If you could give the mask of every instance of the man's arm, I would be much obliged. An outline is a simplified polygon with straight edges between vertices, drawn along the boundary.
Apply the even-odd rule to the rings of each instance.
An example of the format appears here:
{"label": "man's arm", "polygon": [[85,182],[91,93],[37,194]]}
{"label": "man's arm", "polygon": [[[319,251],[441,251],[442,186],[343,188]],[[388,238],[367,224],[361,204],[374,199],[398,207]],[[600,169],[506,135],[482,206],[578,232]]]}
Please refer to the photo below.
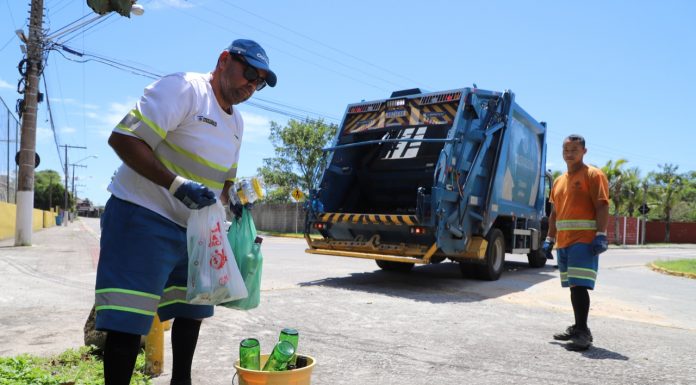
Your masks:
{"label": "man's arm", "polygon": [[607,201],[601,200],[596,200],[594,206],[595,204],[596,219],[595,217],[596,223],[597,231],[600,232],[606,233],[607,229],[608,222],[609,216],[609,205]]}
{"label": "man's arm", "polygon": [[124,163],[141,175],[151,181],[167,189],[170,187],[176,176],[163,165],[155,156],[151,148],[143,141],[136,137],[116,133],[112,133],[108,141],[109,144]]}
{"label": "man's arm", "polygon": [[549,227],[547,235],[548,237],[555,238],[557,230],[556,225],[556,214],[555,209],[556,208],[552,207],[550,216],[549,217],[549,222],[548,220]]}

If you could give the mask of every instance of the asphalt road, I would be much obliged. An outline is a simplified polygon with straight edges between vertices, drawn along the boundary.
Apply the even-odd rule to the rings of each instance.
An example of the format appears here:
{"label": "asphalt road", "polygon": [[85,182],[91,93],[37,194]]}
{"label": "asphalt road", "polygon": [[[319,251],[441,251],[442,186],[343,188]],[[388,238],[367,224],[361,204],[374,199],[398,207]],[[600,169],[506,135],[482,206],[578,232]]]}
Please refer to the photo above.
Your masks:
{"label": "asphalt road", "polygon": [[[592,294],[590,322],[596,345],[585,353],[569,352],[550,336],[573,322],[568,291],[560,288],[557,270],[551,266],[541,269],[529,269],[523,259],[509,255],[505,273],[499,281],[485,282],[461,278],[457,264],[449,263],[417,267],[409,274],[383,272],[370,260],[304,254],[304,240],[266,237],[263,245],[264,265],[261,306],[246,312],[217,307],[216,316],[204,322],[194,364],[194,384],[231,384],[239,341],[247,336],[260,338],[263,353],[270,351],[282,327],[296,327],[300,332],[300,351],[317,359],[311,383],[317,384],[696,384],[696,281],[652,272],[644,264],[655,259],[696,258],[696,248],[612,249],[602,255],[597,288]],[[18,251],[0,250],[0,273],[5,279],[0,282],[0,323],[8,326],[0,337],[0,355],[43,349],[47,352],[61,351],[81,341],[81,325],[91,305],[90,289],[94,278],[92,252],[70,253],[62,246],[46,252],[47,259],[59,260],[59,253],[67,254],[66,267],[51,275],[51,291],[23,299],[28,308],[20,306],[19,292],[10,287],[23,282],[38,290],[47,282],[36,277],[36,271],[28,268]],[[92,219],[68,227],[47,230],[74,238],[73,247],[91,249],[98,238],[98,223]],[[46,315],[36,322],[39,329],[18,323],[32,312]],[[171,359],[168,345],[165,374],[154,381],[158,385],[168,384]],[[21,309],[13,316],[2,315],[5,310]],[[45,346],[30,345],[44,340]],[[29,338],[43,333],[43,339]]]}

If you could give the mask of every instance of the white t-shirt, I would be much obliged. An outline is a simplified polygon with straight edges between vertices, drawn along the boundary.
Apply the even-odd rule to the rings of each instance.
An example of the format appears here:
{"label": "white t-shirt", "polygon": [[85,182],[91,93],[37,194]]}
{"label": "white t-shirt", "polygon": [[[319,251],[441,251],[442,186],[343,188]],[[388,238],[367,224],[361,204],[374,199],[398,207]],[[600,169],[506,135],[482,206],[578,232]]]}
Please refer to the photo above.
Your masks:
{"label": "white t-shirt", "polygon": [[[212,74],[186,73],[178,73],[166,76],[145,88],[144,94],[129,113],[112,132],[138,137],[151,147],[156,157],[172,172],[205,185],[219,196],[226,180],[235,180],[243,131],[243,121],[238,111],[228,114],[219,105],[214,95],[210,81]],[[168,190],[145,178],[123,163],[114,176],[108,189],[114,196],[147,208],[185,227],[190,211],[185,205],[171,195]]]}

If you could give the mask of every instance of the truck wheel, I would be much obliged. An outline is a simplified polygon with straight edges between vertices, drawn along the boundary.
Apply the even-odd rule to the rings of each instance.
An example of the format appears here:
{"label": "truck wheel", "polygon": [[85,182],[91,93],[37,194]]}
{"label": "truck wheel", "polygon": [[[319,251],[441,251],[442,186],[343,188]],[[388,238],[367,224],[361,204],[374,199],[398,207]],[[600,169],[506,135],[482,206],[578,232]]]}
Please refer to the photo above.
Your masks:
{"label": "truck wheel", "polygon": [[499,279],[502,273],[504,267],[505,251],[505,242],[503,234],[499,229],[492,229],[487,238],[488,244],[486,251],[485,261],[485,265],[478,265],[468,266],[473,269],[473,271],[476,277],[483,280],[494,281]]}
{"label": "truck wheel", "polygon": [[404,272],[408,272],[414,267],[414,263],[406,263],[390,261],[382,260],[375,260],[377,264],[382,270],[389,271]]}
{"label": "truck wheel", "polygon": [[542,249],[537,250],[527,254],[528,258],[529,266],[533,268],[541,268],[545,266],[547,261],[546,255]]}

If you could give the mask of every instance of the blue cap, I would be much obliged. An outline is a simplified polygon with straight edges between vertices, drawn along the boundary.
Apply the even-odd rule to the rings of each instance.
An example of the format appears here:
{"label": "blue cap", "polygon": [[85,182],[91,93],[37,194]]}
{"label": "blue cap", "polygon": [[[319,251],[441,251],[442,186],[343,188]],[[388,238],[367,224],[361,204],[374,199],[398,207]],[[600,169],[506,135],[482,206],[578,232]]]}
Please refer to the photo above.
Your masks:
{"label": "blue cap", "polygon": [[238,39],[233,41],[227,50],[231,53],[243,56],[250,65],[258,69],[262,69],[268,72],[266,79],[267,84],[273,87],[276,85],[277,79],[276,75],[269,67],[269,60],[263,48],[259,44],[254,41],[245,39]]}

